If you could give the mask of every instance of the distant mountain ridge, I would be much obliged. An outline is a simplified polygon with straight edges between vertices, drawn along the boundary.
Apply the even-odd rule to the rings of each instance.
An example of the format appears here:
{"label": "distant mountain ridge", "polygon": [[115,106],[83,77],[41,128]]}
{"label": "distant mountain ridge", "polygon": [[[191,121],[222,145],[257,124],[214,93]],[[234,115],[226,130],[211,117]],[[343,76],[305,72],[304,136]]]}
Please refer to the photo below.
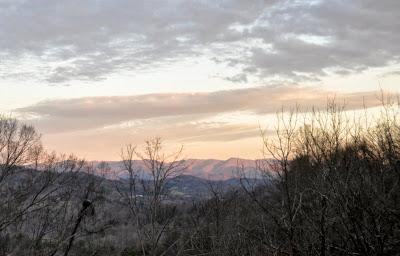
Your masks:
{"label": "distant mountain ridge", "polygon": [[[236,158],[230,158],[226,160],[208,159],[189,159],[185,160],[187,168],[182,174],[210,180],[226,180],[237,177],[239,170],[242,171],[242,166],[244,172],[253,176],[257,173],[257,160],[253,160]],[[124,170],[122,161],[103,161],[107,163],[110,169],[104,175],[109,178],[126,178],[128,173]],[[146,171],[146,168],[141,160],[134,160],[134,168],[137,170]],[[92,161],[91,163],[97,165],[101,163],[101,161]]]}

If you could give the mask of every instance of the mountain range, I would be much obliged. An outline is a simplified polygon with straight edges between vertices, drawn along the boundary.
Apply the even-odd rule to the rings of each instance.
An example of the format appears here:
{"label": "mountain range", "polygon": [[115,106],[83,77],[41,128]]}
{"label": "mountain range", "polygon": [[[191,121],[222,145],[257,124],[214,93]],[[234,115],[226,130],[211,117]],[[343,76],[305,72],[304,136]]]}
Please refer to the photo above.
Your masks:
{"label": "mountain range", "polygon": [[[242,170],[247,175],[254,177],[257,175],[257,160],[252,160],[236,158],[231,158],[226,160],[208,159],[191,159],[185,160],[185,164],[187,167],[182,174],[196,177],[208,180],[228,180],[237,177]],[[108,168],[104,174],[107,178],[120,179],[126,178],[128,174],[124,169],[122,161],[106,161]],[[142,160],[134,160],[133,164],[135,169],[144,173],[146,179],[146,169]],[[96,166],[103,162],[97,161],[92,161],[93,165]]]}

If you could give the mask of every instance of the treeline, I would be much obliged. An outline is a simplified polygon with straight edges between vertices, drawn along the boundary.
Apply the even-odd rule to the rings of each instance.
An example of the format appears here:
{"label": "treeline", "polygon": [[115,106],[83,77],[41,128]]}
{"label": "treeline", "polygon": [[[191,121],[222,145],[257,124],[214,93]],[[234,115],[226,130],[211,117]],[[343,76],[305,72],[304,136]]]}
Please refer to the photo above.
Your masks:
{"label": "treeline", "polygon": [[[157,138],[147,141],[144,149],[129,145],[120,152],[129,179],[122,181],[111,181],[91,174],[110,171],[106,164],[93,166],[72,156],[67,157],[45,152],[40,143],[40,138],[33,128],[12,119],[2,118],[0,122],[0,255],[119,255],[123,256],[144,255],[362,255],[397,255],[400,251],[400,136],[399,103],[388,99],[382,107],[364,114],[359,111],[352,114],[331,102],[324,111],[312,110],[306,113],[295,110],[278,114],[278,123],[274,134],[263,133],[265,160],[258,162],[259,176],[248,178],[238,162],[238,175],[241,185],[229,191],[209,182],[209,197],[199,201],[179,202],[172,200],[166,185],[168,180],[182,173],[186,167],[181,158],[181,149],[172,154],[164,153],[161,140]],[[144,180],[142,171],[133,169],[133,159],[143,159],[149,179]]]}

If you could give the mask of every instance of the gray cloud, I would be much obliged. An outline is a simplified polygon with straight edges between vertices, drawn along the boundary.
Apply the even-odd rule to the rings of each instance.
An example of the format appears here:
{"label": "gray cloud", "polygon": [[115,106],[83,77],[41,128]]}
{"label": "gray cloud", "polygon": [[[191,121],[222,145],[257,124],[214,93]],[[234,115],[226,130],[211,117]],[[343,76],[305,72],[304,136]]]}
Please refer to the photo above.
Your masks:
{"label": "gray cloud", "polygon": [[[52,84],[67,83],[71,80],[83,80],[92,81],[106,78],[114,73],[152,68],[183,59],[203,55],[215,60],[217,64],[237,67],[240,73],[227,79],[236,82],[246,82],[247,76],[252,75],[261,79],[278,76],[291,80],[317,79],[332,70],[341,74],[361,71],[371,67],[381,67],[400,61],[400,2],[396,0],[356,0],[352,1],[332,0],[309,1],[303,0],[238,0],[216,1],[156,0],[138,1],[126,0],[104,1],[91,0],[79,1],[44,0],[40,1],[18,0],[2,0],[0,6],[0,77],[32,77]],[[22,66],[29,66],[29,70],[20,70]]]}
{"label": "gray cloud", "polygon": [[[345,1],[337,0],[333,1],[320,1],[316,4],[310,5],[305,4],[293,5],[287,5],[272,11],[267,16],[271,24],[259,31],[255,29],[255,34],[260,35],[263,30],[265,34],[264,41],[273,45],[273,52],[268,52],[256,47],[252,48],[252,58],[247,65],[255,67],[261,75],[265,76],[279,74],[290,77],[297,76],[297,72],[320,76],[325,74],[330,68],[340,72],[344,70],[358,72],[371,67],[379,67],[387,65],[391,62],[398,62],[400,58],[400,46],[395,42],[399,40],[400,22],[400,1],[390,0],[379,1],[367,0]],[[275,35],[270,38],[269,34]]]}
{"label": "gray cloud", "polygon": [[398,70],[394,71],[386,72],[380,75],[380,77],[384,77],[382,78],[386,77],[395,76],[400,76],[400,70]]}
{"label": "gray cloud", "polygon": [[335,97],[338,104],[345,104],[348,110],[362,108],[365,104],[369,107],[379,105],[378,94],[374,92],[364,92],[343,94],[327,91],[314,87],[284,86],[276,86],[274,87],[261,87],[203,93],[174,93],[105,97],[92,97],[72,99],[43,101],[37,104],[15,110],[20,116],[35,116],[39,118],[32,121],[45,133],[74,131],[96,129],[120,124],[126,122],[132,122],[150,119],[158,119],[164,123],[185,123],[213,117],[219,114],[235,112],[250,112],[256,114],[265,114],[274,113],[282,107],[289,108],[301,105],[303,112],[312,107],[325,107],[328,97]]}

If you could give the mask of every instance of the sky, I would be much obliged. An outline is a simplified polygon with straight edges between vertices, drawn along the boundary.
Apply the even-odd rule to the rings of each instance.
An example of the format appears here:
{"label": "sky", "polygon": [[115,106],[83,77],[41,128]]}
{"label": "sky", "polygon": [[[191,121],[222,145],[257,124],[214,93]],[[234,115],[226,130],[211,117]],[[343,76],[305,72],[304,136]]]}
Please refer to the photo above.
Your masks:
{"label": "sky", "polygon": [[48,149],[66,153],[71,152],[91,160],[117,160],[121,149],[127,143],[140,144],[148,138],[160,135],[171,148],[183,144],[187,158],[210,158],[225,159],[231,157],[260,158],[262,142],[259,130],[273,126],[273,115],[283,107],[287,109],[298,104],[305,109],[325,105],[328,98],[335,98],[350,110],[377,106],[379,91],[400,92],[400,0],[145,0],[0,0],[0,113],[34,125],[42,135],[43,143]]}

